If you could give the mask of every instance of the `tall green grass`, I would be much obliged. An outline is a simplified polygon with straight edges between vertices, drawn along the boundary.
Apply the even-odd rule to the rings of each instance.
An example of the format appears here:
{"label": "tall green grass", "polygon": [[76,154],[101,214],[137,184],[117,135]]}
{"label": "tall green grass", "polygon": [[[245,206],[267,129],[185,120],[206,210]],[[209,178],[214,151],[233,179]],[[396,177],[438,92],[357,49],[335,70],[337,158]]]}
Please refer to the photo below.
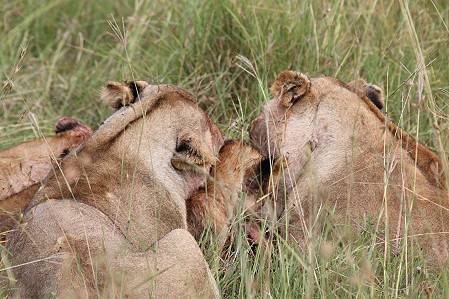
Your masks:
{"label": "tall green grass", "polygon": [[[111,113],[99,100],[98,92],[106,80],[136,79],[177,84],[193,92],[202,106],[212,117],[227,136],[247,140],[249,124],[269,97],[268,88],[276,73],[289,67],[313,75],[327,74],[348,81],[360,77],[383,87],[386,92],[386,113],[420,141],[440,152],[449,150],[448,130],[449,102],[449,2],[441,0],[415,1],[357,1],[353,0],[311,1],[162,1],[138,0],[134,1],[2,0],[0,7],[0,73],[3,80],[0,93],[0,149],[52,131],[56,119],[63,115],[75,116],[95,128]],[[304,252],[294,251],[279,238],[269,250],[251,249],[244,234],[242,216],[237,216],[232,226],[239,235],[232,250],[223,258],[215,241],[205,236],[203,248],[225,298],[248,297],[274,298],[323,297],[417,297],[432,293],[436,297],[449,297],[449,280],[447,271],[431,273],[423,267],[420,257],[408,256],[406,271],[400,258],[389,252],[385,255],[376,248],[375,232],[369,226],[361,236],[327,225],[315,236],[312,246]]]}

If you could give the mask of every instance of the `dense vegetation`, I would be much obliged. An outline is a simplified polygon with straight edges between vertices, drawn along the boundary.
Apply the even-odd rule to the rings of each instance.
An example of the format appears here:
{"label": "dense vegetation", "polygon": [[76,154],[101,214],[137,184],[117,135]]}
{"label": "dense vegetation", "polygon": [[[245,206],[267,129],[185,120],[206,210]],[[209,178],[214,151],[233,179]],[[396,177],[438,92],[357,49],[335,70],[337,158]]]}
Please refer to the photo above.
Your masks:
{"label": "dense vegetation", "polygon": [[[202,106],[212,117],[227,136],[247,140],[249,125],[269,96],[269,85],[279,71],[289,68],[301,71],[313,76],[323,74],[335,76],[344,81],[362,77],[384,88],[386,95],[386,113],[419,140],[444,155],[449,148],[449,46],[449,2],[441,0],[416,1],[398,0],[357,1],[353,0],[311,1],[165,1],[137,0],[133,1],[3,0],[0,6],[0,65],[2,85],[0,93],[0,149],[52,131],[56,119],[63,115],[73,116],[96,128],[111,112],[98,98],[99,90],[106,80],[135,79],[177,84],[193,92]],[[328,226],[317,236],[308,250],[299,253],[291,249],[280,238],[267,250],[251,250],[242,228],[243,218],[239,215],[232,224],[239,235],[232,250],[226,254],[219,254],[215,241],[206,235],[202,245],[224,297],[296,298],[301,297],[415,297],[433,293],[435,297],[449,297],[449,279],[447,270],[435,273],[426,268],[421,259],[404,249],[400,252],[383,251],[378,249],[379,234],[368,226],[362,236]],[[439,135],[443,141],[440,145],[436,141]]]}

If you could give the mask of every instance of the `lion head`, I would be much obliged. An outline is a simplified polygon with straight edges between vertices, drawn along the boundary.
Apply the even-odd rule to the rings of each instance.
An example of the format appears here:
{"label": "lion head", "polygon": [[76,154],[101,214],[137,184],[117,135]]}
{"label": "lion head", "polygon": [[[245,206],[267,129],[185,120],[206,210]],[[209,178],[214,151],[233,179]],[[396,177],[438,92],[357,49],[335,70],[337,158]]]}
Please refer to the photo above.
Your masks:
{"label": "lion head", "polygon": [[195,193],[187,202],[188,224],[189,230],[198,241],[207,226],[211,226],[215,234],[226,237],[228,227],[240,198],[242,191],[247,191],[248,184],[254,175],[261,159],[260,153],[251,146],[235,140],[227,140],[221,148],[219,154],[219,161],[211,170],[211,174],[208,181],[208,184]]}
{"label": "lion head", "polygon": [[368,84],[363,80],[356,80],[346,85],[333,77],[320,77],[311,79],[302,73],[291,71],[285,71],[280,73],[271,88],[273,99],[264,106],[262,114],[251,125],[251,138],[254,145],[259,148],[265,157],[285,157],[291,169],[297,170],[303,168],[312,155],[324,152],[328,155],[328,159],[319,167],[323,173],[332,173],[338,171],[338,166],[331,161],[342,161],[356,144],[366,152],[380,146],[379,142],[375,142],[383,139],[385,129],[391,133],[393,143],[399,138],[404,141],[402,146],[412,158],[418,150],[418,165],[431,183],[441,186],[443,181],[441,163],[437,156],[416,141],[383,115],[381,111],[384,104],[382,89],[375,85]]}
{"label": "lion head", "polygon": [[[289,232],[293,240],[304,240],[310,231],[311,223],[319,223],[317,211],[328,208],[341,220],[348,218],[352,224],[357,223],[361,226],[365,219],[383,217],[397,226],[390,231],[397,236],[403,232],[405,224],[400,222],[405,218],[401,202],[409,205],[415,233],[423,233],[445,231],[449,228],[449,219],[444,178],[440,159],[430,150],[416,141],[382,113],[383,101],[383,89],[359,79],[346,85],[333,77],[310,78],[299,72],[285,71],[280,73],[271,88],[273,98],[264,106],[262,114],[252,123],[251,138],[254,145],[259,148],[265,157],[276,160],[271,168],[271,178],[267,185],[275,200],[266,203],[261,212],[284,221],[288,216]],[[435,256],[444,260],[447,255],[445,251],[449,244],[446,236],[435,240],[430,237],[420,244]],[[384,202],[389,204],[387,217],[381,213]]]}

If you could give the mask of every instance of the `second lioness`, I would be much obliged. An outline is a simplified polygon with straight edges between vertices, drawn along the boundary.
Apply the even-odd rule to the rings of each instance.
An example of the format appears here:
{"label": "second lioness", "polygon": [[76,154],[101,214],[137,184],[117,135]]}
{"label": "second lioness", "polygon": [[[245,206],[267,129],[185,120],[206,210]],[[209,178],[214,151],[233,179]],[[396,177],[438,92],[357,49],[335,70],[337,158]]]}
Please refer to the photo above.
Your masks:
{"label": "second lioness", "polygon": [[282,190],[274,191],[277,195],[288,194],[286,199],[279,195],[274,203],[281,223],[288,223],[288,232],[291,241],[303,245],[307,240],[314,223],[319,223],[317,215],[324,214],[323,207],[335,212],[336,221],[361,229],[366,222],[378,223],[389,232],[390,244],[397,249],[407,233],[408,240],[417,240],[428,260],[441,264],[447,260],[449,249],[449,205],[441,163],[438,157],[386,118],[379,109],[383,104],[381,90],[375,86],[355,83],[347,85],[331,77],[309,78],[303,74],[286,70],[280,74],[272,86],[273,99],[265,105],[262,115],[252,123],[251,139],[263,152],[266,157],[270,156],[279,159],[271,192],[278,186]]}
{"label": "second lioness", "polygon": [[57,167],[56,163],[71,151],[91,136],[92,131],[89,127],[78,121],[69,117],[63,117],[58,120],[55,129],[55,135],[29,141],[4,150],[0,152],[0,231],[4,231],[10,228],[20,217],[21,212],[26,208],[43,181],[53,167]]}

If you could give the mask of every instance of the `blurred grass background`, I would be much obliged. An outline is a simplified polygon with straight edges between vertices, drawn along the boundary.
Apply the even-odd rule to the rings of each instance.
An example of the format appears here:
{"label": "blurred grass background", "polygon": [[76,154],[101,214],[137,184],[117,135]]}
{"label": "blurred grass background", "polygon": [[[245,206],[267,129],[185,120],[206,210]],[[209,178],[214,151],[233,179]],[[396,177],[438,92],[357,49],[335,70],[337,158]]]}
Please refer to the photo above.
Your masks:
{"label": "blurred grass background", "polygon": [[[133,1],[89,0],[72,1],[68,0],[0,0],[0,67],[2,84],[0,94],[0,149],[51,132],[57,119],[64,115],[73,116],[96,128],[111,112],[98,98],[99,90],[107,80],[135,79],[177,84],[193,92],[202,106],[229,137],[248,139],[247,129],[269,96],[269,85],[279,71],[290,68],[315,76],[323,74],[335,76],[344,81],[362,78],[383,87],[386,92],[386,113],[420,141],[440,152],[449,150],[448,136],[449,96],[449,2],[442,0],[410,1],[373,0],[369,1],[343,0],[321,1],[195,1],[137,0]],[[301,297],[414,297],[430,295],[447,298],[449,294],[449,280],[446,271],[431,273],[426,270],[418,257],[406,256],[407,264],[394,256],[377,252],[369,228],[364,236],[344,236],[345,242],[328,243],[328,229],[317,237],[316,246],[303,253],[294,252],[281,242],[274,244],[271,252],[252,251],[242,231],[234,249],[225,259],[219,259],[213,240],[204,241],[203,246],[224,297],[296,298]],[[237,230],[242,221],[239,217],[234,223]]]}

